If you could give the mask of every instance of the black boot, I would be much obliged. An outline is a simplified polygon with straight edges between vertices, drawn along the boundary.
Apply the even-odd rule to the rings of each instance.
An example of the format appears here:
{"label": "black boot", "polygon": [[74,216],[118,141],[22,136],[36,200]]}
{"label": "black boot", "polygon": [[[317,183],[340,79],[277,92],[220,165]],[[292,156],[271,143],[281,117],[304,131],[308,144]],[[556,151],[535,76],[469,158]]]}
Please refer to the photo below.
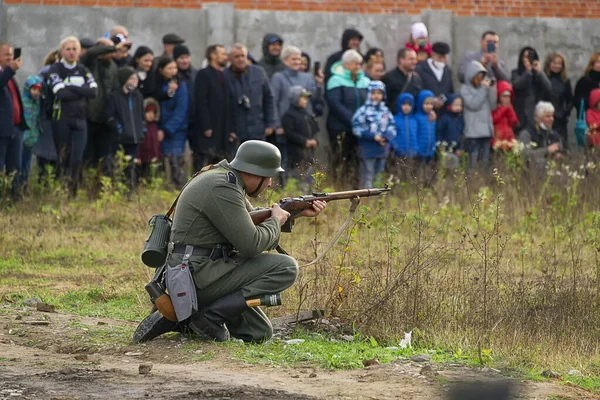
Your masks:
{"label": "black boot", "polygon": [[248,309],[245,299],[241,290],[229,294],[217,300],[213,303],[199,310],[196,314],[192,316],[188,325],[194,332],[202,336],[207,336],[211,339],[221,342],[227,341],[231,338],[225,323],[232,321],[241,314]]}
{"label": "black boot", "polygon": [[177,331],[178,323],[167,319],[159,311],[155,311],[144,319],[138,326],[133,336],[133,341],[136,343],[142,343],[153,339],[165,333],[172,331]]}

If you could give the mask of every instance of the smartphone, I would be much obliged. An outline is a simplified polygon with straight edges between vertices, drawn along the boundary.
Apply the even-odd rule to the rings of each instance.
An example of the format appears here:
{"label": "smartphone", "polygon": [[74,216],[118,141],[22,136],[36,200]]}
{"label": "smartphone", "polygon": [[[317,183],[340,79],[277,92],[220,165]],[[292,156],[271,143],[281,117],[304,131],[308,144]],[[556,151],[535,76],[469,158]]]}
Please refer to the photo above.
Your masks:
{"label": "smartphone", "polygon": [[494,53],[496,49],[495,45],[496,44],[492,42],[488,42],[487,45],[487,52],[490,53]]}
{"label": "smartphone", "polygon": [[14,48],[13,53],[13,59],[16,60],[20,58],[22,53],[21,50],[22,50],[19,46],[18,48]]}
{"label": "smartphone", "polygon": [[313,71],[315,75],[317,75],[320,69],[320,63],[319,61],[315,61],[314,63],[314,67]]}
{"label": "smartphone", "polygon": [[439,95],[438,98],[441,102],[445,104],[447,102],[447,98],[443,93]]}

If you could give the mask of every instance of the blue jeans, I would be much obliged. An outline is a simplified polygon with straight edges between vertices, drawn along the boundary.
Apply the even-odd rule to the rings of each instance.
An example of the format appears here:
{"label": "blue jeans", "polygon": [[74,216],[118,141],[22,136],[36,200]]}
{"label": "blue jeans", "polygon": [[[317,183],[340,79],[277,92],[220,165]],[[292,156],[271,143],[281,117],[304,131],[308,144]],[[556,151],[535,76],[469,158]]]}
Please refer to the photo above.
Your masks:
{"label": "blue jeans", "polygon": [[481,163],[485,171],[487,171],[489,166],[490,150],[490,146],[491,138],[479,138],[475,139],[466,139],[466,148],[469,155],[469,169],[472,170],[476,167],[479,159],[481,159]]}
{"label": "blue jeans", "polygon": [[359,188],[363,189],[364,188],[369,189],[373,188],[373,181],[376,175],[381,173],[384,171],[386,158],[360,158],[359,181]]}
{"label": "blue jeans", "polygon": [[6,172],[8,174],[15,172],[17,173],[14,178],[12,188],[13,196],[17,193],[19,184],[21,181],[19,176],[21,168],[22,153],[23,147],[23,132],[19,127],[14,127],[14,131],[12,137],[6,137],[0,138],[0,173]]}

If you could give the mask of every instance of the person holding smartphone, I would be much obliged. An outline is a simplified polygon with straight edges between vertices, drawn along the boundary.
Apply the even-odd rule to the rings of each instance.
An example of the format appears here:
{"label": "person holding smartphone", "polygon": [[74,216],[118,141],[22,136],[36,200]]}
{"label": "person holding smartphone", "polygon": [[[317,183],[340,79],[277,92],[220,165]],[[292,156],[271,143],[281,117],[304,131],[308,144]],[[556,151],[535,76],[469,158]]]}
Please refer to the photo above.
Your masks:
{"label": "person holding smartphone", "polygon": [[0,42],[0,173],[4,172],[5,168],[7,175],[14,171],[17,171],[11,194],[15,197],[18,193],[18,186],[19,180],[18,176],[21,166],[21,162],[23,142],[23,131],[27,128],[22,100],[19,88],[14,76],[16,72],[20,69],[22,62],[20,57],[15,59],[12,46],[5,42]]}
{"label": "person holding smartphone", "polygon": [[518,62],[518,67],[512,71],[512,76],[511,80],[515,94],[513,105],[518,118],[521,129],[532,125],[534,121],[534,113],[536,104],[541,101],[547,101],[551,100],[552,83],[544,72],[538,52],[533,47],[525,47],[521,50]]}
{"label": "person holding smartphone", "polygon": [[458,78],[461,83],[467,83],[465,79],[465,73],[468,65],[473,61],[478,61],[487,69],[487,77],[493,82],[502,80],[509,81],[510,77],[508,70],[505,65],[504,61],[499,58],[498,53],[500,39],[498,34],[493,31],[486,31],[482,36],[480,42],[480,50],[475,52],[466,52],[463,56],[459,64],[458,74]]}

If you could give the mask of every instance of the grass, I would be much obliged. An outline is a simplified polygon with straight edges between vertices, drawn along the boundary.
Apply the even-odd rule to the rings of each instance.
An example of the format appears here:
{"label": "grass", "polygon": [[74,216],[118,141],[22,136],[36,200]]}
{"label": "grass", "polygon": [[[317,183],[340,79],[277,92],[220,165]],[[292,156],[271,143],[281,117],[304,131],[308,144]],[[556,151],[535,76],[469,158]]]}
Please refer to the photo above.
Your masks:
{"label": "grass", "polygon": [[[428,189],[407,182],[396,186],[391,197],[363,200],[348,230],[319,264],[303,269],[296,284],[284,293],[284,306],[267,310],[270,317],[293,314],[298,310],[326,308],[330,314],[352,323],[359,341],[345,343],[297,330],[293,335],[306,341],[298,346],[278,342],[250,346],[231,343],[193,356],[200,360],[213,358],[216,350],[225,349],[234,357],[247,362],[280,365],[301,363],[327,368],[361,368],[363,360],[376,357],[384,363],[413,353],[385,349],[398,343],[404,332],[412,329],[415,351],[430,352],[434,362],[495,367],[529,379],[541,379],[540,372],[546,369],[556,370],[569,382],[599,393],[600,308],[600,214],[597,209],[600,192],[600,175],[595,168],[587,168],[585,181],[552,177],[526,180],[510,170],[496,175],[489,180],[466,184],[462,177],[449,178]],[[77,199],[69,200],[62,189],[31,186],[34,194],[17,205],[0,202],[0,213],[6,223],[0,224],[0,304],[20,305],[35,296],[63,311],[81,315],[139,321],[149,311],[149,299],[143,288],[154,272],[141,264],[139,257],[150,215],[166,210],[177,193],[150,186],[127,202],[120,188],[107,185],[99,196],[89,199],[83,191]],[[303,264],[319,254],[347,215],[347,202],[335,202],[316,220],[298,221],[293,234],[282,236],[282,245]],[[130,331],[112,333],[97,329],[85,335],[94,343],[130,343]],[[300,194],[291,184],[286,191],[269,191],[255,203],[263,207],[284,196]],[[583,372],[584,378],[566,376],[573,367]],[[321,192],[334,190],[319,182]]]}

